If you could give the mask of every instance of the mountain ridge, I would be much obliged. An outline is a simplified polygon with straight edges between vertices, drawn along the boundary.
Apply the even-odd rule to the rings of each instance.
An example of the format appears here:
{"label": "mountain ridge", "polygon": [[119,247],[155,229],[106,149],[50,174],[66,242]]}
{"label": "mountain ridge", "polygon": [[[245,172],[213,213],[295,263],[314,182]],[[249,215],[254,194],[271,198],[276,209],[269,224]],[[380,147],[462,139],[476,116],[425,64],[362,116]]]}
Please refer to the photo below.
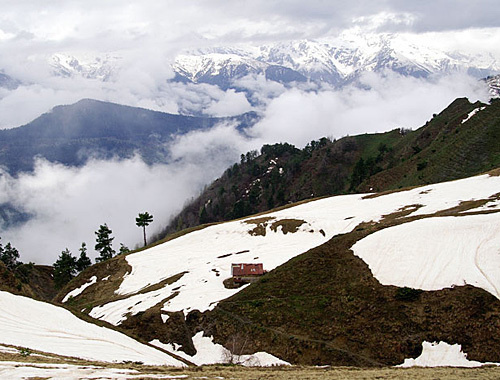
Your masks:
{"label": "mountain ridge", "polygon": [[302,150],[287,143],[263,146],[260,152],[254,151],[241,156],[241,161],[230,168],[182,211],[158,237],[162,237],[171,232],[204,223],[217,222],[241,217],[310,198],[358,192],[382,191],[466,177],[490,170],[500,164],[500,147],[497,142],[500,138],[500,101],[493,101],[488,105],[478,102],[473,104],[464,98],[458,98],[440,113],[435,115],[422,127],[414,131],[398,129],[384,133],[349,136],[337,140],[321,139],[310,143]]}
{"label": "mountain ridge", "polygon": [[168,154],[165,145],[176,135],[184,134],[191,131],[208,129],[219,123],[226,122],[236,123],[239,131],[255,122],[257,117],[255,113],[248,113],[237,117],[215,118],[177,115],[90,99],[84,99],[74,104],[58,106],[27,124],[20,127],[0,131],[0,163],[12,174],[22,171],[33,171],[34,156],[41,156],[50,161],[72,166],[82,166],[89,157],[101,156],[105,158],[131,158],[137,151],[148,164],[165,161]]}

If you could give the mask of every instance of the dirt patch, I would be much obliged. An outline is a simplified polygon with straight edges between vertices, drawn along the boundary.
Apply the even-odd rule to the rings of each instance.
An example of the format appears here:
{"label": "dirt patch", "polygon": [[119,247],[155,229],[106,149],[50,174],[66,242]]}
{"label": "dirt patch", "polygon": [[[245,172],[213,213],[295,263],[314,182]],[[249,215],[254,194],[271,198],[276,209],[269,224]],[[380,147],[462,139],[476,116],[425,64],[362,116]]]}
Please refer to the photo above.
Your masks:
{"label": "dirt patch", "polygon": [[405,217],[412,214],[414,212],[420,208],[424,206],[420,204],[415,204],[413,205],[409,205],[405,206],[390,214],[383,215],[382,218],[383,221],[388,222],[392,221],[396,219]]}
{"label": "dirt patch", "polygon": [[277,232],[280,226],[284,234],[297,232],[300,226],[307,222],[303,220],[291,219],[284,219],[278,220],[274,217],[263,217],[261,218],[253,219],[245,221],[245,223],[250,224],[254,224],[257,226],[248,232],[254,236],[266,236],[267,227],[270,226],[270,228],[273,232]]}
{"label": "dirt patch", "polygon": [[258,218],[244,221],[247,224],[253,224],[257,226],[251,230],[248,231],[250,235],[255,236],[266,236],[266,231],[267,227],[269,224],[269,222],[276,219],[275,217],[261,217],[263,218]]}
{"label": "dirt patch", "polygon": [[270,227],[272,231],[277,232],[279,226],[280,228],[281,226],[283,234],[292,233],[294,233],[298,231],[299,227],[305,223],[307,223],[303,220],[291,219],[284,219],[276,221],[270,225],[272,226]]}
{"label": "dirt patch", "polygon": [[497,169],[492,170],[487,173],[488,174],[491,176],[500,176],[500,168],[495,168]]}
{"label": "dirt patch", "polygon": [[[161,289],[167,285],[170,285],[176,282],[181,279],[184,275],[188,273],[188,271],[186,271],[177,274],[161,281],[158,283],[149,286],[133,294],[143,294]],[[132,294],[130,294],[125,297],[129,297],[133,295]]]}

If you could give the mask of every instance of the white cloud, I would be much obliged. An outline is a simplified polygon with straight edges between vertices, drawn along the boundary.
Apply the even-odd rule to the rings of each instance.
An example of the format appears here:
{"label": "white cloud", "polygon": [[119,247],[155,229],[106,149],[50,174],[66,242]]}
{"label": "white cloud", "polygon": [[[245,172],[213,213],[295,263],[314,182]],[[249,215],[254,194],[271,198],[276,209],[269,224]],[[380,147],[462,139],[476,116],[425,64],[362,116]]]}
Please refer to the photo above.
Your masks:
{"label": "white cloud", "polygon": [[213,100],[211,104],[206,110],[205,108],[205,113],[209,115],[218,117],[227,116],[233,116],[245,113],[251,111],[252,107],[251,106],[246,98],[245,94],[240,92],[238,93],[234,90],[230,89],[225,92],[222,98],[214,101]]}
{"label": "white cloud", "polygon": [[[119,250],[119,241],[132,248],[141,242],[142,232],[135,224],[135,218],[139,212],[147,211],[154,215],[154,222],[148,228],[149,235],[159,231],[166,226],[171,215],[179,211],[183,204],[201,190],[205,184],[216,178],[224,169],[238,158],[239,152],[233,143],[230,126],[216,128],[210,133],[183,136],[176,144],[183,147],[173,146],[173,164],[148,166],[138,156],[132,159],[106,161],[92,160],[82,168],[72,168],[39,160],[33,173],[21,173],[17,179],[4,174],[0,176],[0,187],[1,201],[9,201],[15,206],[34,216],[25,225],[0,232],[3,242],[11,241],[21,254],[21,260],[47,264],[53,263],[63,249],[68,248],[76,255],[81,242],[85,241],[89,248],[89,254],[94,257],[95,232],[105,222],[112,230],[115,237],[114,248]],[[196,155],[196,147],[200,147],[200,151]]]}
{"label": "white cloud", "polygon": [[370,89],[363,89],[353,86],[348,86],[339,91],[321,90],[315,92],[292,89],[271,100],[264,113],[264,118],[250,130],[254,137],[263,143],[280,142],[290,142],[302,148],[307,142],[324,136],[337,138],[350,134],[382,132],[401,127],[416,129],[424,124],[435,113],[439,112],[456,98],[465,96],[474,101],[478,99],[486,101],[488,97],[486,90],[476,79],[463,75],[450,76],[433,81],[402,76],[392,73],[381,75],[367,72],[362,79],[363,84]]}

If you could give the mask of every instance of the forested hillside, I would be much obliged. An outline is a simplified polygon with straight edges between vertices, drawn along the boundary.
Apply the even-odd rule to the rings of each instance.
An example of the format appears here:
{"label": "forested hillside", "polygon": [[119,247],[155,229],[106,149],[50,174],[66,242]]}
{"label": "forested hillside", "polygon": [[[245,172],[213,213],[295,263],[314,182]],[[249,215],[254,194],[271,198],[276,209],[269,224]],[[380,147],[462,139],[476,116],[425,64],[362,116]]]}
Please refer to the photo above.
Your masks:
{"label": "forested hillside", "polygon": [[382,191],[439,182],[466,177],[489,170],[500,165],[500,101],[494,100],[488,105],[477,102],[473,104],[463,97],[456,100],[440,113],[435,115],[423,126],[415,131],[399,129],[384,133],[349,136],[333,141],[326,138],[311,142],[303,150],[287,143],[263,146],[260,152],[254,151],[241,156],[241,161],[231,167],[183,210],[157,238],[163,237],[169,233],[200,224],[230,220],[310,198],[348,193]]}

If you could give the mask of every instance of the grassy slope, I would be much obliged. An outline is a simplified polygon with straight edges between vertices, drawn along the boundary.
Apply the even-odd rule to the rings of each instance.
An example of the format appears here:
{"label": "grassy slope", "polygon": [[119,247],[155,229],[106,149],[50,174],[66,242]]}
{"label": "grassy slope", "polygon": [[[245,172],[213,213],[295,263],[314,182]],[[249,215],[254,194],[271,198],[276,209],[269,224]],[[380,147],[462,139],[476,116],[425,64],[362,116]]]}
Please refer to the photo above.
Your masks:
{"label": "grassy slope", "polygon": [[454,179],[463,178],[500,166],[500,101],[495,101],[465,123],[461,123],[472,109],[479,107],[479,103],[472,105],[465,99],[457,99],[446,109],[435,117],[422,128],[409,135],[394,146],[394,151],[398,153],[399,164],[393,163],[385,170],[368,179],[358,189],[362,191],[372,187],[377,190],[384,190],[414,185],[441,182]]}

